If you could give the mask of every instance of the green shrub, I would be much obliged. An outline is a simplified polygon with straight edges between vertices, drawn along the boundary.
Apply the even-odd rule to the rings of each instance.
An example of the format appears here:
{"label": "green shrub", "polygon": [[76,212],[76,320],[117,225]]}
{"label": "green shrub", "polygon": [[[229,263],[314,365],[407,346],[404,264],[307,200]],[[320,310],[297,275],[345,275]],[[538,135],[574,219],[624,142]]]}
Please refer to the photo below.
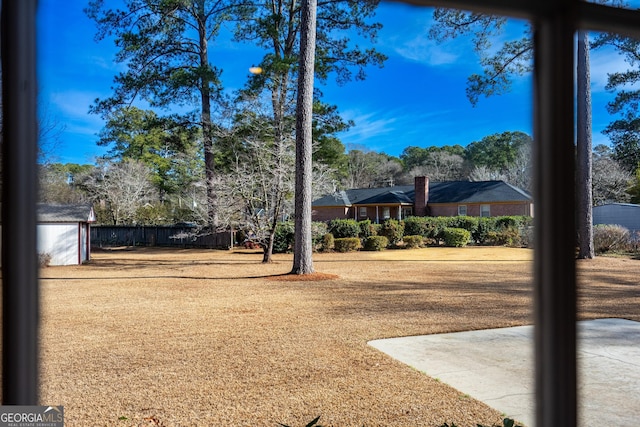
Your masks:
{"label": "green shrub", "polygon": [[275,231],[273,250],[274,253],[286,253],[291,251],[293,247],[294,243],[294,223],[290,221],[285,222],[281,222],[277,224]]}
{"label": "green shrub", "polygon": [[[277,224],[275,232],[273,250],[274,253],[286,253],[292,251],[295,241],[295,224],[291,221],[287,221],[285,222],[281,222]],[[315,248],[323,244],[324,235],[327,234],[327,225],[323,222],[312,222],[311,224],[312,246]]]}
{"label": "green shrub", "polygon": [[360,239],[356,237],[349,237],[345,238],[336,238],[334,241],[334,247],[337,252],[349,252],[358,250],[361,246]]}
{"label": "green shrub", "polygon": [[479,217],[469,216],[456,216],[450,218],[447,224],[447,227],[454,228],[459,228],[464,229],[468,231],[472,234],[477,231],[479,222]]}
{"label": "green shrub", "polygon": [[445,228],[449,227],[448,223],[451,219],[451,217],[431,217],[427,223],[427,233],[424,237],[436,240],[436,242],[443,239],[443,233]]}
{"label": "green shrub", "polygon": [[496,217],[482,217],[478,219],[478,223],[475,231],[472,232],[472,238],[475,243],[479,245],[483,245],[487,244],[488,234],[491,232],[496,230]]}
{"label": "green shrub", "polygon": [[380,251],[386,249],[389,244],[389,240],[384,236],[369,236],[365,241],[364,246],[364,250],[369,251]]}
{"label": "green shrub", "polygon": [[630,234],[628,229],[619,225],[600,224],[594,226],[593,229],[594,249],[596,253],[605,253],[607,252],[625,250],[629,245],[629,238]]}
{"label": "green shrub", "polygon": [[371,220],[367,219],[368,220],[363,220],[358,222],[359,229],[359,233],[358,237],[362,238],[360,239],[365,239],[371,236],[375,236],[376,234],[376,230],[374,226],[374,224],[372,224]]}
{"label": "green shrub", "polygon": [[512,228],[515,228],[519,226],[519,220],[514,216],[501,216],[495,218],[496,224],[495,223],[496,229]]}
{"label": "green shrub", "polygon": [[443,232],[446,227],[455,227],[455,218],[449,217],[410,217],[404,220],[405,226],[405,235],[419,235],[426,239],[435,243],[436,245],[443,237]]}
{"label": "green shrub", "polygon": [[495,246],[500,246],[517,247],[521,246],[521,238],[519,229],[510,227],[488,232],[486,242],[488,245]]}
{"label": "green shrub", "polygon": [[386,219],[382,225],[379,235],[386,237],[392,245],[396,245],[401,242],[404,234],[404,222],[393,219]]}
{"label": "green shrub", "polygon": [[422,247],[424,244],[424,240],[422,236],[418,235],[408,235],[403,237],[403,241],[405,248],[409,248],[409,249]]}
{"label": "green shrub", "polygon": [[450,247],[461,247],[466,246],[470,239],[471,233],[467,230],[459,228],[451,228],[449,227],[444,229],[443,233],[443,237],[445,246]]}
{"label": "green shrub", "polygon": [[495,226],[497,229],[516,228],[516,229],[525,226],[532,225],[532,218],[524,216],[501,216],[495,218],[496,223]]}
{"label": "green shrub", "polygon": [[324,236],[327,234],[328,230],[327,224],[324,222],[319,222],[315,221],[311,223],[311,230],[313,246],[315,248],[321,247],[323,243]]}
{"label": "green shrub", "polygon": [[372,225],[373,234],[371,235],[380,235],[380,233],[382,229],[382,224],[378,224],[374,223]]}
{"label": "green shrub", "polygon": [[478,224],[476,230],[472,232],[472,238],[475,243],[481,245],[518,246],[532,247],[533,243],[533,218],[525,216],[503,216],[499,217],[488,217],[478,218]]}
{"label": "green shrub", "polygon": [[527,248],[534,248],[534,227],[531,225],[520,227],[519,231],[520,235],[520,246]]}
{"label": "green shrub", "polygon": [[335,245],[335,241],[334,236],[330,233],[326,233],[323,237],[321,246],[321,250],[324,251],[330,251],[334,249]]}
{"label": "green shrub", "polygon": [[405,235],[417,235],[421,236],[426,237],[427,229],[427,225],[428,217],[417,217],[414,216],[406,218],[404,221],[405,227]]}
{"label": "green shrub", "polygon": [[357,221],[353,219],[334,219],[329,222],[328,227],[328,231],[333,234],[336,239],[341,238],[355,238],[359,236],[360,228]]}

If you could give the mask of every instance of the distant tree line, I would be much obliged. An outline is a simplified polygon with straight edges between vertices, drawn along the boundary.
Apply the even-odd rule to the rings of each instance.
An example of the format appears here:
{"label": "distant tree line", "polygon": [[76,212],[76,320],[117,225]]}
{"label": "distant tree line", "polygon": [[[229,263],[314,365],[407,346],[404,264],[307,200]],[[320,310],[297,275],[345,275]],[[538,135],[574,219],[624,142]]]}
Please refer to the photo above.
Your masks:
{"label": "distant tree line", "polygon": [[[123,0],[123,10],[109,9],[104,1],[92,0],[85,11],[97,24],[96,40],[111,39],[119,50],[115,58],[124,71],[115,77],[111,96],[94,101],[89,110],[106,120],[97,144],[108,148],[108,153],[91,166],[41,162],[41,200],[48,203],[93,202],[101,224],[170,224],[189,221],[206,229],[241,227],[272,241],[277,222],[293,215],[296,100],[300,30],[300,3],[293,0],[277,2],[217,0],[148,0]],[[456,180],[503,180],[525,190],[531,190],[532,138],[521,131],[507,131],[452,146],[439,146],[430,141],[421,146],[408,146],[398,157],[356,146],[346,148],[338,136],[355,124],[342,118],[336,106],[325,103],[318,89],[313,98],[313,190],[316,197],[342,189],[412,184],[414,176],[427,176],[433,181]],[[593,201],[596,205],[610,201],[640,202],[638,92],[626,88],[638,78],[639,47],[633,40],[606,35],[594,42],[614,46],[633,68],[626,73],[611,74],[608,87],[619,92],[609,111],[622,116],[604,131],[613,140],[612,148],[598,146],[593,149]],[[372,20],[378,3],[374,0],[323,2],[318,5],[315,75],[320,82],[331,78],[342,84],[365,77],[366,66],[383,66],[386,56],[371,47],[381,26]],[[458,34],[439,31],[459,22],[480,23],[480,28],[464,26],[477,36],[483,76],[470,76],[468,94],[474,105],[480,95],[488,96],[509,90],[509,77],[530,71],[530,35],[526,32],[521,40],[508,43],[492,57],[487,43],[504,22],[495,18],[436,10],[434,32],[448,38]],[[254,44],[264,53],[243,86],[232,93],[225,88],[221,69],[215,62],[216,39],[224,23],[232,23],[233,41]],[[494,78],[492,69],[511,57],[520,59],[506,74]],[[347,30],[359,34],[366,43],[346,37]]]}
{"label": "distant tree line", "polygon": [[[120,159],[103,159],[94,165],[85,165],[53,163],[41,165],[41,201],[52,203],[94,202],[100,224],[138,224],[153,225],[183,222],[201,223],[206,221],[206,193],[202,161],[195,154],[191,156],[165,149],[138,156],[124,156]],[[316,197],[341,189],[378,187],[412,184],[414,176],[427,176],[433,181],[462,180],[502,180],[527,191],[531,191],[531,137],[523,132],[502,132],[465,145],[416,147],[409,146],[397,157],[359,147],[348,151],[343,146],[332,141],[332,149],[324,147],[325,158],[315,160],[314,192]],[[275,202],[269,190],[259,194],[253,187],[269,188],[277,182],[281,187],[278,193],[283,195],[280,219],[288,219],[292,214],[294,160],[292,154],[293,140],[289,139],[280,156],[275,156],[263,139],[235,138],[229,135],[228,145],[237,144],[225,154],[230,158],[224,163],[227,173],[220,178],[220,215],[230,221],[250,221],[255,230],[269,226],[261,210]],[[604,145],[594,147],[593,174],[594,205],[610,202],[640,202],[640,178],[631,172],[616,158],[614,150]],[[254,132],[247,123],[238,127],[237,134]]]}

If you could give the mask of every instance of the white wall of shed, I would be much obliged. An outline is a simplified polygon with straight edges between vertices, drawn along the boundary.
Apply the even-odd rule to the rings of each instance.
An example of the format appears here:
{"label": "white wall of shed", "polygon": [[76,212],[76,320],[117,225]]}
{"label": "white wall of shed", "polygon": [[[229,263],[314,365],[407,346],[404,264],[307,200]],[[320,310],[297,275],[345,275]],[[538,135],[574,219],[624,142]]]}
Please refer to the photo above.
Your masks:
{"label": "white wall of shed", "polygon": [[49,254],[51,257],[50,265],[75,265],[79,264],[79,254],[82,249],[82,240],[79,233],[81,228],[79,223],[54,223],[52,224],[38,224],[37,230],[38,240],[38,253],[43,254]]}

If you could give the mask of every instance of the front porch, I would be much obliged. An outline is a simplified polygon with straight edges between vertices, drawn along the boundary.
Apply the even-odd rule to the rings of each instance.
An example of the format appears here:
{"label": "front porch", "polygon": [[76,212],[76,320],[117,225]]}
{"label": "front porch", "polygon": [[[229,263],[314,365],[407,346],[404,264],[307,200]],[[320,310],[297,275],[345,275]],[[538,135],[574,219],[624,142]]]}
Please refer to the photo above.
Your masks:
{"label": "front porch", "polygon": [[359,221],[368,219],[377,224],[381,223],[388,219],[393,219],[402,220],[413,215],[413,206],[409,204],[397,204],[393,205],[389,204],[378,204],[374,205],[354,205],[355,219]]}

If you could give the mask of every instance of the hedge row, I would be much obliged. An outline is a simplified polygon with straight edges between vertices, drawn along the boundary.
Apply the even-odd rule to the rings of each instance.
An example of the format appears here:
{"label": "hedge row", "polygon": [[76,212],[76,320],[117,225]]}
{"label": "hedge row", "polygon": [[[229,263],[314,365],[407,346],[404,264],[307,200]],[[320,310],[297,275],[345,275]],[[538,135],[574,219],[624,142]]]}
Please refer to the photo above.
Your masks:
{"label": "hedge row", "polygon": [[[312,236],[314,248],[325,251],[331,250],[342,251],[356,250],[362,248],[366,250],[381,250],[387,247],[399,247],[412,248],[427,245],[463,246],[469,243],[490,246],[531,246],[531,232],[532,218],[523,216],[481,217],[458,216],[454,217],[410,217],[400,221],[391,218],[380,224],[374,224],[370,220],[358,221],[351,219],[337,219],[327,222],[312,222]],[[282,222],[277,225],[273,252],[278,253],[291,252],[294,242],[294,222]],[[342,239],[355,239],[359,242],[357,246],[353,240],[340,240]],[[384,237],[384,240],[376,237]]]}
{"label": "hedge row", "polygon": [[478,245],[501,246],[531,246],[530,230],[533,223],[533,218],[524,216],[479,217],[462,216],[453,217],[410,217],[404,220],[405,234],[410,235],[419,235],[438,243],[445,238],[445,228],[455,228],[467,230],[470,234],[471,242]]}
{"label": "hedge row", "polygon": [[405,236],[420,236],[429,243],[434,245],[447,244],[445,237],[445,230],[451,228],[469,231],[469,242],[477,245],[502,246],[531,246],[531,238],[532,218],[525,216],[478,217],[464,216],[456,216],[454,217],[410,217],[402,221],[390,219],[381,224],[373,224],[370,220],[358,221],[351,219],[337,219],[328,222],[328,231],[336,238],[358,237],[363,240],[378,235],[387,237],[390,245],[395,246],[400,244]]}
{"label": "hedge row", "polygon": [[[373,224],[370,220],[356,221],[351,219],[343,220],[333,220],[328,223],[320,222],[312,222],[312,233],[313,245],[316,250],[346,252],[361,249],[372,251],[378,251],[390,247],[418,248],[428,244],[455,247],[464,246],[469,243],[491,246],[531,246],[532,234],[532,218],[516,216],[498,217],[410,217],[402,221],[390,219],[381,224]],[[619,225],[596,225],[594,229],[594,244],[596,253],[623,251],[640,251],[640,238]],[[294,243],[294,222],[282,222],[277,225],[274,243],[274,253],[286,253],[292,250]]]}

